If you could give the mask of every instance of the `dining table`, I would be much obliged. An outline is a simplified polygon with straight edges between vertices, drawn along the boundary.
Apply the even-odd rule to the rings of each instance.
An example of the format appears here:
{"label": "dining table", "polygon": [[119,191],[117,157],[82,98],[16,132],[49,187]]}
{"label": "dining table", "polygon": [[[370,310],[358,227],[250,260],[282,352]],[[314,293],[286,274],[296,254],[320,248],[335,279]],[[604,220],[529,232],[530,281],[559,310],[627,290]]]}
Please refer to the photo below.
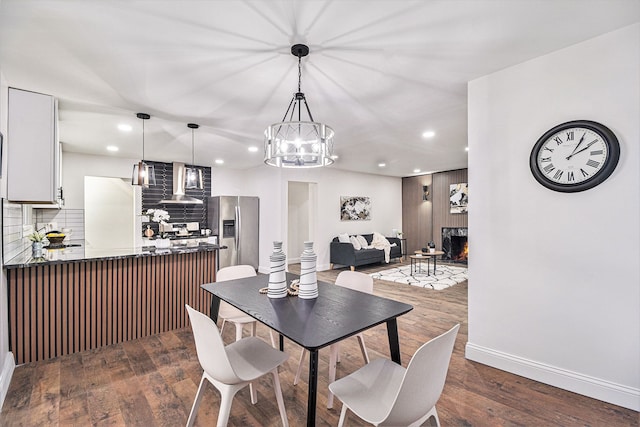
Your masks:
{"label": "dining table", "polygon": [[[268,287],[269,274],[260,274],[256,276],[233,280],[203,284],[202,288],[213,295],[210,316],[216,322],[221,299],[239,309],[280,334],[279,341],[280,350],[284,350],[284,338],[288,339],[309,351],[309,369],[307,415],[307,426],[315,426],[316,416],[318,370],[318,351],[323,348],[368,329],[384,323],[386,324],[391,360],[399,364],[401,363],[397,321],[398,317],[412,310],[413,306],[405,303],[354,290],[318,280],[318,297],[311,299],[303,299],[296,296],[289,296],[282,298],[270,298],[259,290]],[[287,284],[300,277],[295,274],[286,272]]]}

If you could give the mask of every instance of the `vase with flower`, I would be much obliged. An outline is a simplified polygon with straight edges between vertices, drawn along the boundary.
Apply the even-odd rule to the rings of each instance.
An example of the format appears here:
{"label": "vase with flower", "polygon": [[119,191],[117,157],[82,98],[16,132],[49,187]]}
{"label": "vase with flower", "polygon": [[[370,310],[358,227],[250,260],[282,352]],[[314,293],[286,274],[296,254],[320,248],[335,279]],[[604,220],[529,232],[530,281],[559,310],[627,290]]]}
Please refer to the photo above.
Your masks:
{"label": "vase with flower", "polygon": [[[149,209],[144,213],[150,217],[150,221],[160,224],[166,224],[170,217],[169,213],[165,210],[161,209]],[[154,241],[155,248],[169,248],[171,245],[170,241],[168,238],[168,234],[163,232],[159,231],[158,235]],[[150,226],[147,226],[147,231],[145,231],[145,234],[151,234],[153,237],[153,230],[151,230]],[[149,230],[152,233],[148,233]]]}

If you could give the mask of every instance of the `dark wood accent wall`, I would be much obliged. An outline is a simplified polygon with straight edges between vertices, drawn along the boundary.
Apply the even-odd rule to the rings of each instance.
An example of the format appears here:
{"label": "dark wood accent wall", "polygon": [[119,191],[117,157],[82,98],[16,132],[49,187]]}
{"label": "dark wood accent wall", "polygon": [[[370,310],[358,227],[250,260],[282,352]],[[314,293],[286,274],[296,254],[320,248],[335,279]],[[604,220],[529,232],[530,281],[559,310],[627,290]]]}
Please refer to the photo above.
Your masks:
{"label": "dark wood accent wall", "polygon": [[199,286],[215,281],[215,252],[196,252],[194,253],[139,257],[36,266],[7,270],[10,348],[18,365],[96,348],[187,326],[187,313],[183,305],[188,304],[203,312],[208,312],[212,296]]}
{"label": "dark wood accent wall", "polygon": [[[403,178],[402,183],[402,209],[404,238],[407,238],[407,249],[408,253],[421,249],[430,239],[434,241],[438,250],[442,249],[442,242],[441,231],[442,227],[468,227],[468,214],[451,214],[449,204],[449,193],[451,184],[468,182],[468,169],[456,170]],[[427,202],[422,200],[422,185],[429,185],[429,194]],[[470,199],[473,200],[473,192],[470,188],[471,195]]]}

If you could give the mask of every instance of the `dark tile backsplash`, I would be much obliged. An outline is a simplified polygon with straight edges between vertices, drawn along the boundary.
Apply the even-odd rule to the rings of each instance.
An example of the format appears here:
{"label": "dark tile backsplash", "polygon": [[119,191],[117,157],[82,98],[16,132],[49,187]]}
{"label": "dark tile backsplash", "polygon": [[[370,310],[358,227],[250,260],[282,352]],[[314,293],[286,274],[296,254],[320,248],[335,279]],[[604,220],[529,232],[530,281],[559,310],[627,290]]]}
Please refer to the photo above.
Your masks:
{"label": "dark tile backsplash", "polygon": [[[170,216],[169,222],[175,223],[192,222],[196,222],[200,223],[200,228],[207,228],[207,203],[206,198],[211,195],[211,167],[195,166],[203,170],[204,182],[204,189],[188,189],[185,191],[186,195],[205,201],[202,205],[180,205],[170,204],[166,205],[158,203],[162,200],[170,198],[173,192],[173,163],[166,163],[147,161],[146,163],[155,167],[156,185],[151,187],[142,189],[142,214],[146,213],[148,209],[162,209],[168,212]],[[153,222],[143,223],[143,229],[141,233],[150,225],[156,235],[158,232],[158,224]]]}

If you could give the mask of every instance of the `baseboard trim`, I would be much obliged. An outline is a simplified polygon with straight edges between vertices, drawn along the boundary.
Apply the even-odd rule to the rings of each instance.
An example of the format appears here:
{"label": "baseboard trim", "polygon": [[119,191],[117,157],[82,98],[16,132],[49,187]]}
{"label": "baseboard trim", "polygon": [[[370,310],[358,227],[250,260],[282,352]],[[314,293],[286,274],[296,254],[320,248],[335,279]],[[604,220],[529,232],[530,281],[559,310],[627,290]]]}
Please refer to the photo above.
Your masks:
{"label": "baseboard trim", "polygon": [[5,398],[8,392],[9,387],[13,373],[15,369],[15,361],[12,352],[6,352],[5,358],[2,371],[0,374],[0,410],[2,409]]}
{"label": "baseboard trim", "polygon": [[640,389],[634,388],[545,364],[469,343],[466,343],[465,357],[470,360],[563,389],[640,412]]}

